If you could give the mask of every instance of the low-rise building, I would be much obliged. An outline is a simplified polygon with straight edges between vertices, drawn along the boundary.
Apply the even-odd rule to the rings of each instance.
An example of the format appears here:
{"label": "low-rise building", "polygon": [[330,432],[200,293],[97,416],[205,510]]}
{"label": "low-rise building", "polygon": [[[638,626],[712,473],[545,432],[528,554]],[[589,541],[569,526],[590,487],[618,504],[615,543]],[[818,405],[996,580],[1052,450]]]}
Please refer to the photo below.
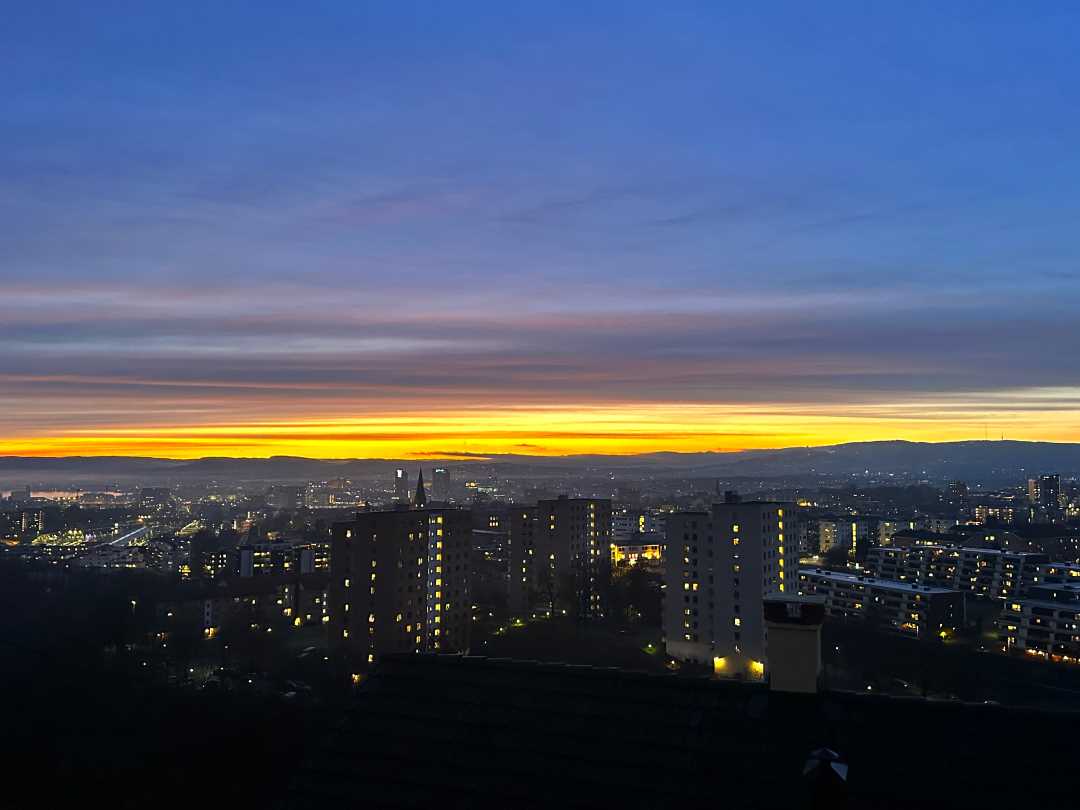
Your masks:
{"label": "low-rise building", "polygon": [[958,550],[951,547],[923,545],[915,546],[895,546],[874,548],[869,551],[866,562],[866,570],[873,576],[884,579],[925,585],[929,584],[944,587],[950,587],[955,583],[958,554]]}
{"label": "low-rise building", "polygon": [[325,573],[292,577],[264,577],[237,579],[218,585],[205,582],[184,582],[157,604],[156,638],[164,642],[174,633],[194,630],[207,640],[216,638],[223,628],[264,633],[273,629],[326,624],[328,620],[328,582]]}
{"label": "low-rise building", "polygon": [[1012,504],[998,504],[984,503],[976,505],[974,512],[975,522],[979,524],[1001,524],[1010,525],[1016,522],[1019,512]]}
{"label": "low-rise building", "polygon": [[902,531],[910,531],[916,529],[916,524],[914,520],[903,520],[883,519],[878,522],[878,528],[877,537],[878,545],[886,546],[892,544],[892,540],[895,535]]}
{"label": "low-rise building", "polygon": [[916,544],[904,546],[880,547],[870,549],[866,561],[866,570],[873,576],[916,584],[950,588],[987,598],[1006,599],[1024,592],[1031,583],[1038,565],[1046,562],[1046,555],[1024,552],[1013,552],[992,548],[973,548],[926,544]]}
{"label": "low-rise building", "polygon": [[1080,583],[1080,563],[1049,562],[1037,565],[1031,582],[1032,588],[1044,585],[1054,585],[1074,583]]}
{"label": "low-rise building", "polygon": [[664,535],[654,532],[649,533],[635,533],[622,537],[613,537],[611,545],[611,563],[613,571],[636,566],[660,567],[663,562]]}
{"label": "low-rise building", "polygon": [[800,569],[799,578],[799,595],[824,597],[827,615],[838,619],[863,622],[921,638],[950,633],[963,624],[965,615],[964,594],[954,589],[917,584],[818,568]]}
{"label": "low-rise building", "polygon": [[1006,652],[1018,652],[1058,662],[1080,663],[1080,583],[1065,583],[1033,586],[1026,597],[1008,600],[999,621],[999,629],[1004,638]]}

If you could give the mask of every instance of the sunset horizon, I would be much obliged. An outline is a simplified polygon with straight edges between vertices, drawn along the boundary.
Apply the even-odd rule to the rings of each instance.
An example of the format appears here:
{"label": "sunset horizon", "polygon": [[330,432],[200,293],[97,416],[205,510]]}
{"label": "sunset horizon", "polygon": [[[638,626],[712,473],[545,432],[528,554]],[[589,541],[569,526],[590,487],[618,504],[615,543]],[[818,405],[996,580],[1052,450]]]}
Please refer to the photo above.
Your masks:
{"label": "sunset horizon", "polygon": [[209,457],[263,458],[293,456],[317,459],[446,459],[501,455],[552,456],[598,455],[629,456],[656,453],[734,453],[739,451],[828,446],[847,443],[902,441],[934,443],[1007,439],[1021,441],[1066,443],[1080,441],[1080,433],[1047,431],[1041,419],[1022,421],[1023,412],[998,413],[992,420],[982,411],[965,420],[925,414],[908,426],[899,419],[818,413],[807,418],[799,409],[749,409],[743,406],[726,411],[712,406],[677,405],[669,407],[536,410],[528,407],[499,412],[382,414],[365,419],[347,419],[241,422],[231,424],[149,425],[138,427],[78,428],[42,436],[0,437],[0,456],[47,457],[82,456],[120,456],[189,459]]}
{"label": "sunset horizon", "polygon": [[1080,440],[1080,359],[1071,350],[1080,295],[1076,266],[1077,106],[1064,103],[1063,63],[1075,63],[1066,14],[853,8],[816,14],[795,4],[760,14],[702,7],[484,8],[483,13],[331,2],[295,16],[251,8],[72,9],[63,19],[28,7],[11,16],[2,135],[4,311],[0,330],[0,455],[375,456],[526,452],[545,455],[757,449],[868,440]]}

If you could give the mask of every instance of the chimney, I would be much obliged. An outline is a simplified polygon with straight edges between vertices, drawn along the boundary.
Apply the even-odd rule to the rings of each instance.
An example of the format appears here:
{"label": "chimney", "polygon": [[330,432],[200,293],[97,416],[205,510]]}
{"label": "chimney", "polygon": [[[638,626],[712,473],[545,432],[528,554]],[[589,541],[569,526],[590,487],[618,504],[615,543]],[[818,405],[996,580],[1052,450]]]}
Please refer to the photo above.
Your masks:
{"label": "chimney", "polygon": [[825,611],[824,598],[815,597],[775,595],[764,599],[764,614],[768,637],[768,666],[770,690],[786,692],[815,693],[819,690],[822,672],[821,629]]}

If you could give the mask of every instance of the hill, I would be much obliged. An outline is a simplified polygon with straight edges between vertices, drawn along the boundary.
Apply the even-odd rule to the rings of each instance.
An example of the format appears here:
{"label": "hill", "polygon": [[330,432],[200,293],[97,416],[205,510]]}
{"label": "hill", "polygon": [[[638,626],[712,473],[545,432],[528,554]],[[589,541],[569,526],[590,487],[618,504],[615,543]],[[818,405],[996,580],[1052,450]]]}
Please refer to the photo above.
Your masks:
{"label": "hill", "polygon": [[233,458],[211,457],[192,460],[132,457],[74,457],[52,458],[0,456],[0,482],[7,486],[47,482],[144,482],[198,480],[247,481],[299,481],[343,477],[368,477],[386,474],[395,466],[428,467],[445,462],[456,467],[480,465],[504,475],[569,475],[588,471],[680,477],[753,478],[834,477],[891,474],[900,479],[942,481],[954,479],[987,483],[1014,482],[1048,471],[1068,476],[1080,474],[1080,444],[1012,441],[976,441],[932,443],[881,441],[822,446],[715,453],[657,453],[627,456],[558,456],[498,455],[440,462],[434,459],[345,459],[327,460],[285,456],[265,458]]}

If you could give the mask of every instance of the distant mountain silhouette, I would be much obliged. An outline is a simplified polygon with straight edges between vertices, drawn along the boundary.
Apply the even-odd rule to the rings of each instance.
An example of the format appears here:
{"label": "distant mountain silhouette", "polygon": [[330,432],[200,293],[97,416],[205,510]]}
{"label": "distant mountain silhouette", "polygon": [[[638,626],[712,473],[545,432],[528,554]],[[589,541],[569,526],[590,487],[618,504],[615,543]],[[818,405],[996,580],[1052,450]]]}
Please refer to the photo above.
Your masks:
{"label": "distant mountain silhouette", "polygon": [[13,486],[26,483],[139,482],[215,479],[226,481],[263,481],[313,480],[336,477],[378,475],[394,466],[416,467],[445,463],[461,466],[478,464],[495,465],[504,474],[533,472],[570,473],[587,469],[664,474],[689,477],[744,477],[841,476],[888,472],[905,479],[964,480],[975,482],[1014,482],[1040,473],[1056,472],[1066,476],[1080,473],[1080,444],[1013,441],[976,441],[925,443],[897,440],[769,450],[704,453],[663,452],[628,456],[593,455],[563,456],[493,455],[440,462],[435,459],[354,459],[324,460],[287,456],[264,458],[236,458],[210,457],[192,460],[132,457],[68,457],[56,458],[0,456],[0,485]]}

